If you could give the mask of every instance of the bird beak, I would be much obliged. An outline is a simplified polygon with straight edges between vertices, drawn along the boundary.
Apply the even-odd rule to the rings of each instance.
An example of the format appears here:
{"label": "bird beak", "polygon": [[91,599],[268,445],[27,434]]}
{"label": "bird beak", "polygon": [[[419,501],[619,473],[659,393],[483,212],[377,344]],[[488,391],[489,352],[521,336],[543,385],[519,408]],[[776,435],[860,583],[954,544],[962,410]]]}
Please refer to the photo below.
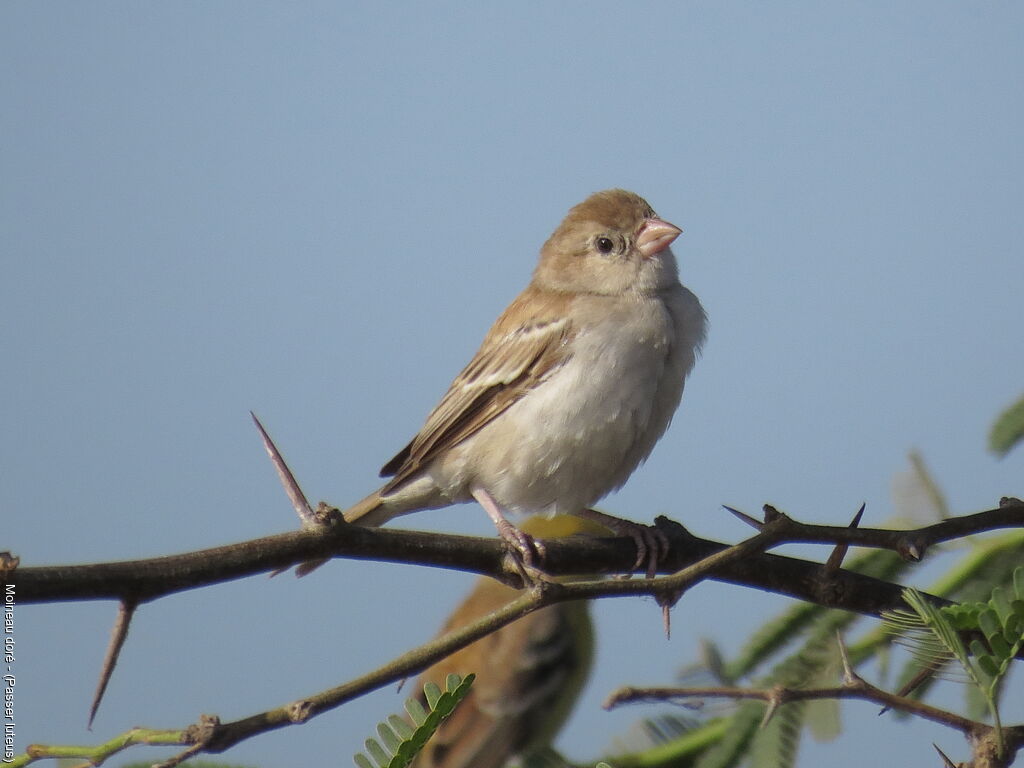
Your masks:
{"label": "bird beak", "polygon": [[637,246],[644,258],[649,258],[665,249],[681,234],[682,230],[667,222],[657,218],[646,219],[637,239]]}

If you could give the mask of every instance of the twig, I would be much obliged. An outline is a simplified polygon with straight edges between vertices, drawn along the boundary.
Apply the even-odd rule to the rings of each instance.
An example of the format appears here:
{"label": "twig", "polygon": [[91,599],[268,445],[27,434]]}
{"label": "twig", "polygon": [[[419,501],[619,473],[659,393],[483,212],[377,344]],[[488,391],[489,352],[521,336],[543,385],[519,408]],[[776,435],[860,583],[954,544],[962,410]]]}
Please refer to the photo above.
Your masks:
{"label": "twig", "polygon": [[994,727],[927,704],[923,702],[887,692],[870,684],[853,671],[845,646],[840,638],[839,645],[843,663],[843,680],[840,686],[802,689],[779,686],[768,688],[746,688],[733,686],[620,688],[610,694],[603,705],[605,709],[612,709],[623,704],[655,701],[690,704],[689,699],[719,698],[760,700],[767,703],[764,725],[781,706],[793,702],[826,699],[859,699],[883,705],[887,709],[897,709],[960,731],[970,742],[978,766],[983,764],[996,768],[1012,764],[1015,754],[1024,743],[1024,725],[1001,728],[1006,747],[1002,754],[992,755],[994,745],[998,743]]}
{"label": "twig", "polygon": [[[535,610],[561,601],[606,596],[621,596],[644,591],[644,581],[600,581],[570,583],[538,582],[503,608],[470,625],[459,629],[405,654],[377,670],[345,684],[282,707],[217,727],[206,751],[218,752],[256,734],[293,724],[295,710],[301,711],[303,720],[334,708],[358,696],[419,672],[449,654]],[[718,564],[743,557],[770,543],[775,535],[774,530],[768,530],[694,565],[682,572],[646,582],[648,588],[683,591],[707,577]]]}
{"label": "twig", "polygon": [[970,730],[977,725],[982,725],[956,714],[942,710],[912,699],[903,698],[876,688],[858,677],[857,681],[832,687],[797,689],[779,686],[765,689],[717,686],[705,687],[652,687],[648,688],[622,687],[613,692],[603,704],[605,709],[612,709],[623,704],[658,701],[680,703],[686,699],[720,698],[761,700],[777,706],[791,702],[826,699],[859,699],[886,705],[948,726],[963,731]]}
{"label": "twig", "polygon": [[17,768],[21,768],[35,761],[48,758],[81,759],[87,760],[86,766],[97,766],[113,755],[135,744],[143,744],[156,746],[179,745],[186,743],[186,729],[168,730],[135,727],[96,746],[61,746],[34,744],[28,746],[25,753],[15,756],[12,762],[4,764]]}
{"label": "twig", "polygon": [[[1001,503],[1000,507],[971,515],[949,518],[934,524],[916,529],[898,530],[827,526],[799,522],[768,505],[765,506],[766,516],[782,516],[789,522],[783,533],[786,540],[793,543],[826,543],[851,545],[893,550],[906,559],[920,560],[931,545],[995,529],[1018,527],[1024,526],[1024,504]],[[749,521],[754,519],[734,509],[727,509]]]}

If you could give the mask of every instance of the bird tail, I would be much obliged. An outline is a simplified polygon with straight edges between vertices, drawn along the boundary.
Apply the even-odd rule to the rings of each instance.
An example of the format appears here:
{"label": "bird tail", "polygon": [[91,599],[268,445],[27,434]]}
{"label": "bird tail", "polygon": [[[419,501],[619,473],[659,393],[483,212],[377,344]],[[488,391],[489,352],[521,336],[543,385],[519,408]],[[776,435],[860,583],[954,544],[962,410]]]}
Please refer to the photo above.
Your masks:
{"label": "bird tail", "polygon": [[[396,517],[415,511],[445,506],[453,502],[440,493],[429,477],[422,480],[423,488],[412,487],[411,492],[395,493],[387,484],[342,512],[345,522],[362,527],[379,527]],[[308,574],[327,561],[325,559],[303,563],[296,568],[296,575],[301,576]]]}
{"label": "bird tail", "polygon": [[397,515],[395,510],[388,507],[384,502],[379,491],[375,491],[344,511],[343,515],[346,522],[364,527],[379,527]]}

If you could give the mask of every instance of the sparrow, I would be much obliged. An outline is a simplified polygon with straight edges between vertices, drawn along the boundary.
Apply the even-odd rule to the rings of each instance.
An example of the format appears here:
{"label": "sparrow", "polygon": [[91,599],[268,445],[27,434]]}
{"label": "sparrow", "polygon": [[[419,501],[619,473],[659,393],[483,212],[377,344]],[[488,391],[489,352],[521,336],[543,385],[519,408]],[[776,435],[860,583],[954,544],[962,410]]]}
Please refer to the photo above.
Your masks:
{"label": "sparrow", "polygon": [[[428,741],[412,763],[412,768],[499,768],[510,759],[549,746],[568,717],[589,674],[593,657],[593,629],[587,601],[572,601],[553,604],[526,615],[432,665],[420,675],[414,690],[421,696],[424,683],[432,682],[444,689],[447,676],[453,672],[463,677],[472,672],[476,677],[469,692]],[[472,591],[449,616],[440,634],[456,630],[494,612],[518,597],[520,592],[488,577],[478,578]],[[560,516],[550,519],[533,517],[522,525],[528,534],[550,538],[586,532],[592,535],[605,535],[609,532],[579,517]]]}
{"label": "sparrow", "polygon": [[649,204],[634,192],[612,189],[595,193],[571,209],[542,247],[531,281],[494,323],[473,358],[457,376],[414,438],[380,470],[388,482],[343,513],[348,523],[377,527],[400,515],[476,499],[527,567],[544,551],[509,520],[509,515],[580,515],[637,541],[637,569],[647,560],[647,575],[653,576],[664,537],[655,529],[595,511],[590,506],[625,483],[668,427],[706,334],[706,316],[696,296],[679,282],[676,259],[670,247],[682,230],[657,216]]}

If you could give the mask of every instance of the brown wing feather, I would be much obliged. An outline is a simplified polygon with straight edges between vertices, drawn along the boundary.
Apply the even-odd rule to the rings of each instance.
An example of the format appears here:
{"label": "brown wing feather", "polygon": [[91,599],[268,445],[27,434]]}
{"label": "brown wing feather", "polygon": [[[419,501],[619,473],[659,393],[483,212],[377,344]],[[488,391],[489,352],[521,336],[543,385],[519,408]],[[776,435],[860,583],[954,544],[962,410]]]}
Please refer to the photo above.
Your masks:
{"label": "brown wing feather", "polygon": [[[563,294],[545,294],[529,289],[513,302],[492,328],[476,355],[455,379],[416,437],[381,469],[381,476],[395,475],[382,490],[384,494],[399,485],[441,453],[471,436],[503,412],[561,364],[566,358],[566,343],[573,333],[564,311],[568,297]],[[536,310],[524,321],[522,309],[529,305]]]}
{"label": "brown wing feather", "polygon": [[[475,673],[477,678],[468,695],[432,737],[413,764],[415,768],[500,768],[512,755],[547,742],[568,710],[559,706],[561,698],[579,691],[574,681],[589,665],[588,651],[574,627],[574,614],[587,615],[582,603],[562,603],[536,611],[462,649],[426,670],[416,684],[416,695],[429,680],[444,688],[447,675]],[[519,595],[516,591],[492,581],[481,581],[448,621],[442,633],[457,629],[504,605]]]}

